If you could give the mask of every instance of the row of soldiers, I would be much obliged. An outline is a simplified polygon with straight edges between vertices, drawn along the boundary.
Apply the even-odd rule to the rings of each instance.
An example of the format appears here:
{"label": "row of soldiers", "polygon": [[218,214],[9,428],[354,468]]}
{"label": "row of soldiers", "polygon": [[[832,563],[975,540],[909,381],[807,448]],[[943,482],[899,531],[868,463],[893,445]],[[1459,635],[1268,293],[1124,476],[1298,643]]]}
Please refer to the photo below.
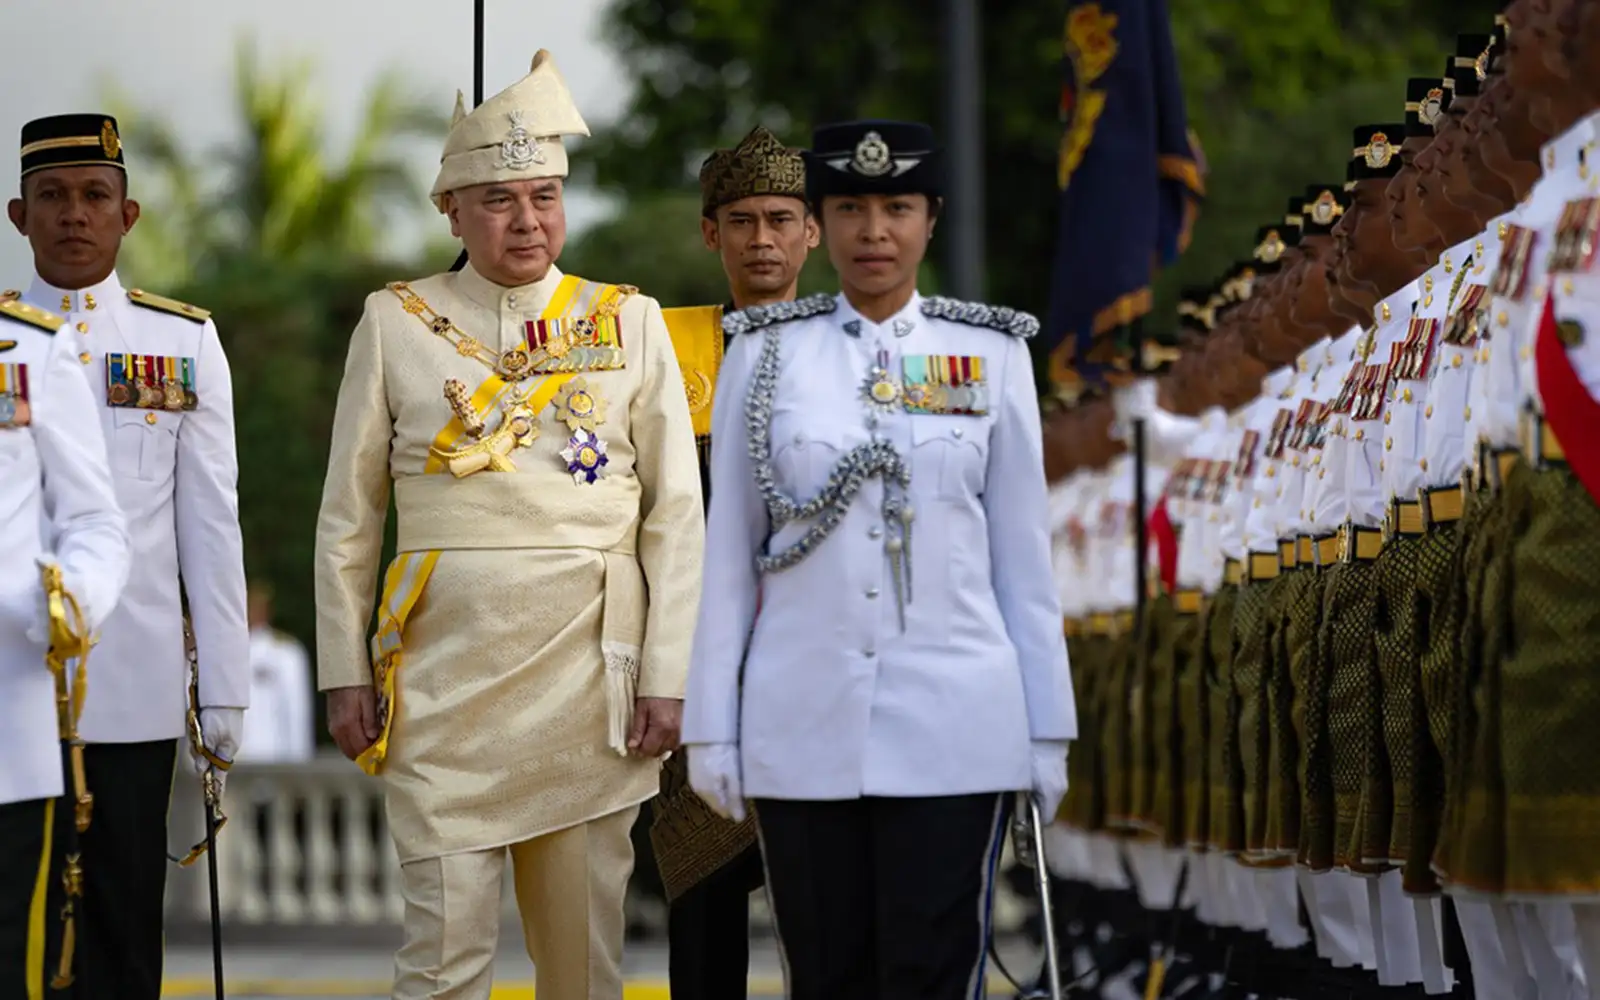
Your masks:
{"label": "row of soldiers", "polygon": [[[1143,940],[1178,949],[1167,985],[1219,996],[1585,998],[1600,979],[1600,729],[1600,683],[1588,676],[1600,631],[1600,452],[1596,452],[1600,360],[1585,328],[1600,309],[1600,276],[1593,273],[1600,209],[1600,2],[1514,0],[1487,35],[1461,35],[1442,76],[1410,80],[1400,120],[1356,127],[1345,180],[1292,192],[1285,215],[1260,228],[1251,258],[1183,299],[1186,351],[1165,375],[1058,417],[1052,431],[1057,562],[1082,729],[1050,857],[1073,915],[1068,938],[1087,986],[1142,979]],[[1149,597],[1136,602],[1136,518],[1147,521]],[[1136,508],[1138,462],[1123,447],[1142,421],[1145,510]]]}

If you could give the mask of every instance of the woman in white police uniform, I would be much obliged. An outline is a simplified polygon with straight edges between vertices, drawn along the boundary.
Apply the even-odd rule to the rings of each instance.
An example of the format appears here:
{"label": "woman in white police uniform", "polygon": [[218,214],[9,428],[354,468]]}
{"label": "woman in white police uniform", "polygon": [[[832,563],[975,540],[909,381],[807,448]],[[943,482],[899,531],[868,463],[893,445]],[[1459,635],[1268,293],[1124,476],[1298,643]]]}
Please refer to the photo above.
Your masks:
{"label": "woman in white police uniform", "polygon": [[983,960],[993,877],[1012,792],[1033,788],[1052,814],[1065,790],[1066,745],[1077,729],[1051,553],[1039,414],[1026,338],[1038,329],[1032,316],[1005,309],[919,296],[915,282],[942,202],[941,157],[926,125],[859,121],[819,128],[807,157],[808,191],[843,292],[743,310],[723,321],[732,337],[716,394],[704,592],[684,716],[692,785],[716,807],[737,817],[754,801],[791,998],[940,1000],[983,996]]}

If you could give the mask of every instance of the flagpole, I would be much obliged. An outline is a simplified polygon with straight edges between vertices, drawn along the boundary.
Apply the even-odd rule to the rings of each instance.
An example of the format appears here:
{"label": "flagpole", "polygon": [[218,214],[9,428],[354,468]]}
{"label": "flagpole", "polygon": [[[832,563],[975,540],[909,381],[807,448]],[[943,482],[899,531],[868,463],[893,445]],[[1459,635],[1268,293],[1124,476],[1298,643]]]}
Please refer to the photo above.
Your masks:
{"label": "flagpole", "polygon": [[[1134,625],[1136,635],[1140,634],[1146,611],[1148,587],[1147,580],[1149,539],[1146,488],[1146,420],[1141,416],[1132,421],[1133,474],[1135,478],[1133,486],[1134,508],[1138,512],[1135,523],[1135,583],[1136,587]],[[1144,376],[1144,348],[1140,320],[1134,322],[1133,355],[1132,360],[1135,380]]]}
{"label": "flagpole", "polygon": [[945,0],[944,37],[946,146],[951,168],[950,198],[944,223],[949,228],[944,241],[946,294],[974,301],[985,299],[984,254],[985,207],[982,151],[984,147],[982,106],[983,95],[981,26],[977,0]]}
{"label": "flagpole", "polygon": [[[485,0],[474,0],[474,60],[473,105],[475,109],[484,102],[485,25]],[[463,249],[450,270],[456,272],[462,271],[468,261],[467,251]]]}

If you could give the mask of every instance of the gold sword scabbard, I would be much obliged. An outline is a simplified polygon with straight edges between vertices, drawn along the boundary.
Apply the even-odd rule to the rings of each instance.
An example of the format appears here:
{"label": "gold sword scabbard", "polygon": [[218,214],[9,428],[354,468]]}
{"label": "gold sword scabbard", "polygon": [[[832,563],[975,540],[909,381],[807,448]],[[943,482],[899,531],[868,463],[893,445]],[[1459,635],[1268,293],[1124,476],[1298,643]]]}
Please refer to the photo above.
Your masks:
{"label": "gold sword scabbard", "polygon": [[[59,738],[68,749],[75,803],[74,830],[81,835],[89,828],[92,815],[93,797],[87,787],[83,743],[77,731],[86,693],[88,655],[93,643],[85,617],[75,597],[66,589],[60,567],[54,564],[41,565],[41,580],[46,596],[49,625],[49,644],[45,659],[55,683]],[[61,875],[65,899],[61,909],[63,937],[59,965],[50,982],[53,989],[61,990],[73,985],[76,948],[76,906],[83,893],[83,872],[76,841],[65,857]]]}

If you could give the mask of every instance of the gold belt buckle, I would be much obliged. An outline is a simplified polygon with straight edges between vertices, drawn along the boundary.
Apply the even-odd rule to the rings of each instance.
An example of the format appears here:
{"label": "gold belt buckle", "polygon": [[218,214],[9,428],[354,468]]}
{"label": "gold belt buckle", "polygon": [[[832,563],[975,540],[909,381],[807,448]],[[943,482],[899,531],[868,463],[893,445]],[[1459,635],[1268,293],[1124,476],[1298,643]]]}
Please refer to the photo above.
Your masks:
{"label": "gold belt buckle", "polygon": [[1346,522],[1340,526],[1338,537],[1338,562],[1343,563],[1350,562],[1353,556],[1353,526],[1351,522]]}

